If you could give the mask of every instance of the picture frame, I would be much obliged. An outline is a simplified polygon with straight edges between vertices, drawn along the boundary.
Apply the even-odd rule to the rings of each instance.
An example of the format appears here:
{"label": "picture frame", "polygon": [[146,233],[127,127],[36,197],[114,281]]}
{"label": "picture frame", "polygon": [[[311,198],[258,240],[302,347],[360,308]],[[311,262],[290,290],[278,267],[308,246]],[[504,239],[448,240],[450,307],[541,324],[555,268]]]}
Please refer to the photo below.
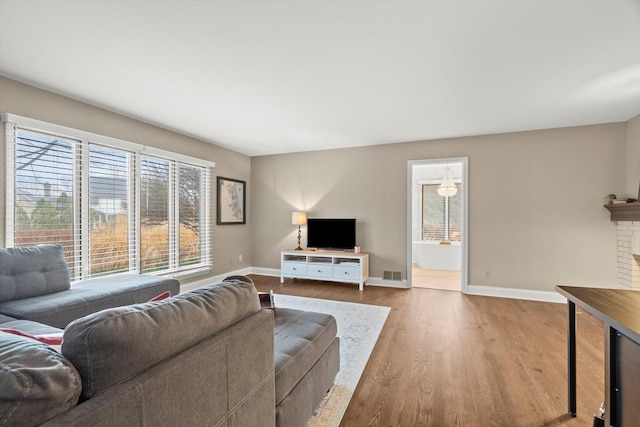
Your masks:
{"label": "picture frame", "polygon": [[217,209],[216,222],[218,225],[237,224],[246,224],[246,181],[217,176]]}

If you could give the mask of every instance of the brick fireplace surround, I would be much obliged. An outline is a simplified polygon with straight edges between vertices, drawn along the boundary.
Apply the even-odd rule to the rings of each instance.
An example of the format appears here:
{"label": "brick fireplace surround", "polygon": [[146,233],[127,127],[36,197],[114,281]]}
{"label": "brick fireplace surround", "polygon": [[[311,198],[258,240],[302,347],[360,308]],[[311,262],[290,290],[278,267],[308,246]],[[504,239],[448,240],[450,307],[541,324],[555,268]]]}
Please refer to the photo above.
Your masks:
{"label": "brick fireplace surround", "polygon": [[617,221],[617,278],[618,286],[623,289],[640,289],[640,221]]}
{"label": "brick fireplace surround", "polygon": [[611,214],[611,221],[616,221],[617,225],[617,283],[619,288],[640,290],[640,202],[633,203],[613,204],[604,205]]}

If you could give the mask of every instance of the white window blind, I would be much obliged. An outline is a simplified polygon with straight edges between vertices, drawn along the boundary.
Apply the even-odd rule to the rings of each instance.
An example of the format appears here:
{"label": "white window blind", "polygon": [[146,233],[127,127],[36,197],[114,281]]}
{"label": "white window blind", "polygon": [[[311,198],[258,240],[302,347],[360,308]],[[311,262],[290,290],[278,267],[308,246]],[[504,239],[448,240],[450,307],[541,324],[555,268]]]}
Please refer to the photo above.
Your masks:
{"label": "white window blind", "polygon": [[126,272],[136,272],[175,275],[211,269],[209,212],[211,164],[182,156],[84,132],[10,115],[2,115],[6,125],[7,182],[6,201],[6,246],[22,247],[43,244],[58,244],[63,247],[73,280],[77,280]]}
{"label": "white window blind", "polygon": [[[15,142],[6,145],[11,152],[13,174],[12,179],[7,178],[7,195],[12,197],[11,203],[12,209],[7,215],[7,227],[12,231],[7,233],[7,237],[12,239],[14,246],[34,246],[40,244],[60,244],[63,249],[70,269],[73,273],[78,262],[74,249],[74,236],[77,231],[74,222],[73,200],[75,196],[74,191],[74,147],[77,142],[34,132],[28,132],[17,130],[15,134]],[[14,183],[9,189],[9,182]]]}
{"label": "white window blind", "polygon": [[[88,192],[89,204],[89,245],[90,261],[89,269],[91,277],[130,271],[129,247],[131,222],[129,203],[129,191],[132,186],[130,178],[130,153],[94,145],[89,145],[89,165],[88,169],[89,179]],[[80,197],[77,203],[83,202]]]}
{"label": "white window blind", "polygon": [[203,214],[205,206],[202,203],[202,198],[200,195],[207,186],[206,179],[206,170],[201,167],[181,164],[179,168],[179,177],[178,181],[179,187],[179,234],[180,238],[179,257],[179,266],[184,267],[201,263],[203,257],[206,252],[203,248],[208,247],[207,230],[207,224],[202,220],[207,217]]}
{"label": "white window blind", "polygon": [[168,268],[170,264],[170,243],[174,237],[174,231],[170,224],[172,207],[170,182],[174,179],[169,162],[164,160],[143,156],[141,164],[140,217],[141,241],[141,267],[143,272],[149,272]]}

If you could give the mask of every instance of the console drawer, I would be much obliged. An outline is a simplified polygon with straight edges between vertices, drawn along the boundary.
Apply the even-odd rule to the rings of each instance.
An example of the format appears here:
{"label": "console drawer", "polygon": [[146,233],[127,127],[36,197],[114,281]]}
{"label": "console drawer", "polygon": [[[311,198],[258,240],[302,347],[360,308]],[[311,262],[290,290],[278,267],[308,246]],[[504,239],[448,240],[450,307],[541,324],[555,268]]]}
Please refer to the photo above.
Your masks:
{"label": "console drawer", "polygon": [[284,274],[289,275],[307,275],[307,264],[303,262],[283,262],[283,270]]}
{"label": "console drawer", "polygon": [[321,263],[316,264],[314,263],[309,263],[307,270],[307,276],[312,277],[327,278],[331,278],[333,274],[333,270],[332,265],[329,265]]}
{"label": "console drawer", "polygon": [[360,268],[358,267],[334,266],[334,271],[333,278],[337,280],[355,281],[359,281],[361,276],[360,275]]}

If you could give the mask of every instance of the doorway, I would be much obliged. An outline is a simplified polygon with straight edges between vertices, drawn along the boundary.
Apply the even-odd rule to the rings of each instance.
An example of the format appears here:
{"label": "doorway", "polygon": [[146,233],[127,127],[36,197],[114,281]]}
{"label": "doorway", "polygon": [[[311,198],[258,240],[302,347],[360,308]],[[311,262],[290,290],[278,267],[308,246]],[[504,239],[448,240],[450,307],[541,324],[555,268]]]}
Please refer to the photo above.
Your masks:
{"label": "doorway", "polygon": [[414,160],[408,162],[407,229],[407,276],[410,287],[467,292],[467,250],[468,158],[463,158],[453,158]]}

